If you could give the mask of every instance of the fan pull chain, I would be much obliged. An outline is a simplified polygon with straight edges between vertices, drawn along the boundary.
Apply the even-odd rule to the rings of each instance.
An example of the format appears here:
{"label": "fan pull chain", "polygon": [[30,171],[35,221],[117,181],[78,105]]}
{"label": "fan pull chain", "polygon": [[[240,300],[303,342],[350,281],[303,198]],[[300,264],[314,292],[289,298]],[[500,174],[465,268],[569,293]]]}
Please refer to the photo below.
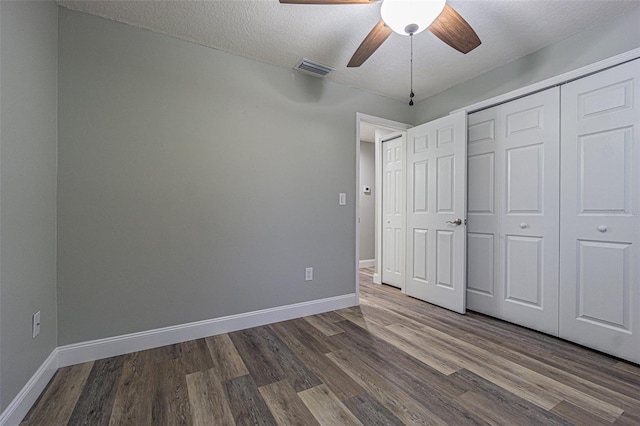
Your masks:
{"label": "fan pull chain", "polygon": [[410,33],[411,45],[411,49],[410,70],[410,90],[411,90],[410,94],[410,98],[409,105],[411,106],[415,105],[413,100],[414,96],[413,89],[413,33]]}

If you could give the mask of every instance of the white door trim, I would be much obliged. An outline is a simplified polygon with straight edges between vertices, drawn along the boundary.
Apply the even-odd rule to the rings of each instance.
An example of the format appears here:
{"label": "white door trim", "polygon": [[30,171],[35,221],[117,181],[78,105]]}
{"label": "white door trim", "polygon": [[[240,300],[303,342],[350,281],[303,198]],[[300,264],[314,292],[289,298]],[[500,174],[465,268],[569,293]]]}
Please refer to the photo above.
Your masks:
{"label": "white door trim", "polygon": [[[359,225],[360,209],[359,197],[360,183],[360,126],[362,122],[369,123],[374,125],[402,131],[411,128],[411,125],[362,113],[356,113],[356,137],[355,141],[356,149],[356,154],[355,159],[356,165],[355,194],[354,192],[355,206],[355,216],[354,221],[356,226],[355,241],[355,283],[356,305],[359,304],[359,287],[360,229]],[[379,182],[381,171],[381,145],[376,141],[375,148],[376,157],[375,172],[376,179],[374,192],[376,208],[375,221],[375,230],[381,229],[381,215],[382,207],[380,194],[379,194],[381,182]],[[378,232],[378,230],[375,238],[376,272],[374,275],[374,282],[380,283],[379,264],[380,253],[378,252],[380,244]]]}
{"label": "white door trim", "polygon": [[531,94],[578,79],[635,59],[640,58],[640,48],[637,48],[603,60],[550,78],[512,91],[453,111],[450,114],[456,113],[460,111],[467,111],[468,114],[485,109]]}

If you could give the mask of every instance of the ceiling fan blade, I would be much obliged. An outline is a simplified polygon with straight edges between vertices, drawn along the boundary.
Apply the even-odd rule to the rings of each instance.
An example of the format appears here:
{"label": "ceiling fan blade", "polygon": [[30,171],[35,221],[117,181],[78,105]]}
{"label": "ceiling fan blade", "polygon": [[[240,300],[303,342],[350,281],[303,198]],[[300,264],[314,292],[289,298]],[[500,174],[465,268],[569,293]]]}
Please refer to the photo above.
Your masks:
{"label": "ceiling fan blade", "polygon": [[368,4],[377,3],[379,0],[371,0],[373,1],[367,0],[279,0],[280,3],[287,4],[312,4],[325,5],[348,4]]}
{"label": "ceiling fan blade", "polygon": [[393,31],[385,25],[384,21],[380,20],[363,41],[350,60],[347,67],[358,67],[364,63],[382,44],[389,36]]}
{"label": "ceiling fan blade", "polygon": [[466,54],[480,45],[481,41],[475,32],[467,22],[450,6],[446,4],[444,10],[428,28],[433,34],[450,46],[459,51]]}

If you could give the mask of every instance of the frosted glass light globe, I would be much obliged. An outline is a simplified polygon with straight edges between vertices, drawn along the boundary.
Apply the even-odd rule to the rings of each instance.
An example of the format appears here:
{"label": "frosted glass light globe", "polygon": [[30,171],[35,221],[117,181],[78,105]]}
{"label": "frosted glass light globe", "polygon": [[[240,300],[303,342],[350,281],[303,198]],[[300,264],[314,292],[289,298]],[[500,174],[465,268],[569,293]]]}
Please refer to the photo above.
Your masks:
{"label": "frosted glass light globe", "polygon": [[381,7],[381,16],[386,25],[390,27],[395,32],[402,35],[417,34],[427,29],[443,10],[447,0],[384,0]]}

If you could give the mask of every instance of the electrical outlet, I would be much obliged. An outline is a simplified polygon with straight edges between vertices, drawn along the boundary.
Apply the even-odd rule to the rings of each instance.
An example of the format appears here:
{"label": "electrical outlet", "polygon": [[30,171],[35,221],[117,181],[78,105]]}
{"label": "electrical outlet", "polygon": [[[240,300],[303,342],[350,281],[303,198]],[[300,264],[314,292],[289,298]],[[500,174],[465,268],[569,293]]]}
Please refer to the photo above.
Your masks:
{"label": "electrical outlet", "polygon": [[40,311],[37,311],[37,312],[33,314],[32,321],[32,337],[35,338],[40,332],[41,321],[40,316]]}
{"label": "electrical outlet", "polygon": [[313,279],[313,269],[312,267],[308,267],[306,268],[305,269],[305,281],[312,281]]}
{"label": "electrical outlet", "polygon": [[339,205],[343,206],[346,205],[346,193],[339,193]]}

